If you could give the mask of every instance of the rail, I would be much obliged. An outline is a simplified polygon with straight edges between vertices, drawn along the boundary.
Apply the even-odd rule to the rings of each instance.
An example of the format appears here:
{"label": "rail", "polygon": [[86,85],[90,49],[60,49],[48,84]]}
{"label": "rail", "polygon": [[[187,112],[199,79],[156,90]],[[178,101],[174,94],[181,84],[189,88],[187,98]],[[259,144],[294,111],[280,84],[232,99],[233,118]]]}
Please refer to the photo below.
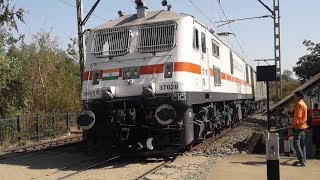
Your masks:
{"label": "rail", "polygon": [[105,164],[109,162],[120,158],[120,156],[114,156],[116,157],[109,158],[100,162],[94,164],[84,168],[80,170],[70,174],[63,177],[58,178],[59,180],[66,179],[70,178],[71,177],[86,171],[91,169],[96,168]]}

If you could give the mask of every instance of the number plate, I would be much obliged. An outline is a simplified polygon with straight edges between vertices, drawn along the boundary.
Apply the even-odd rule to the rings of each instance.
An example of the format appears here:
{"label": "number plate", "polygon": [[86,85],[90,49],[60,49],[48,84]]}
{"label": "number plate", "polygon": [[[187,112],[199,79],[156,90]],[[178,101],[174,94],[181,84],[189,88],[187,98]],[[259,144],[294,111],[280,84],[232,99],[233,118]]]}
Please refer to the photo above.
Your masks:
{"label": "number plate", "polygon": [[177,84],[162,84],[164,85],[159,85],[158,88],[159,91],[176,90],[179,89],[179,85]]}

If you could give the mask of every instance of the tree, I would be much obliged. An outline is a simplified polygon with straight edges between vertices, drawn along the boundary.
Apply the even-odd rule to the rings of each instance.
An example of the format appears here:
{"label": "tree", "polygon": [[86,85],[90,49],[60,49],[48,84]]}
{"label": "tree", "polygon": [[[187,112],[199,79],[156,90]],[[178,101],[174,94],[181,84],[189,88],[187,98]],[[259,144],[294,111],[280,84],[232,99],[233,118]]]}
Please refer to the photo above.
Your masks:
{"label": "tree", "polygon": [[[291,93],[300,85],[299,81],[293,78],[293,72],[289,70],[284,70],[281,76],[282,78],[282,97],[285,97]],[[270,87],[270,93],[271,101],[276,102],[277,102],[276,89],[275,82],[271,82]]]}
{"label": "tree", "polygon": [[42,113],[47,112],[55,112],[70,111],[75,112],[80,110],[80,102],[79,98],[80,92],[80,86],[79,81],[80,77],[79,70],[79,65],[77,62],[78,54],[76,50],[76,39],[72,39],[66,50],[60,48],[58,37],[52,35],[52,31],[41,31],[33,36],[33,41],[29,44],[24,41],[24,35],[16,38],[12,35],[12,31],[18,32],[17,21],[24,22],[23,18],[26,11],[17,8],[11,4],[11,0],[0,0],[0,117],[7,117],[22,112]]}
{"label": "tree", "polygon": [[13,45],[15,44],[22,39],[23,39],[24,35],[20,35],[16,38],[11,32],[13,28],[16,32],[18,32],[17,21],[24,23],[24,17],[27,12],[24,9],[20,8],[17,9],[15,6],[11,4],[10,0],[0,0],[0,46],[4,47],[8,45]]}
{"label": "tree", "polygon": [[18,20],[22,22],[24,22],[24,15],[26,12],[25,10],[21,8],[17,9],[16,8],[13,4],[13,7],[10,3],[10,0],[0,0],[0,27],[7,26],[9,31],[13,28],[17,31],[18,31],[17,22],[16,20]]}
{"label": "tree", "polygon": [[319,73],[320,73],[320,43],[317,43],[317,44],[309,40],[305,40],[303,43],[307,48],[308,51],[310,51],[310,53],[301,57],[298,62],[297,62],[295,67],[293,67],[293,70],[301,82],[303,82],[309,79]]}
{"label": "tree", "polygon": [[[16,112],[26,107],[25,84],[26,83],[25,78],[22,74],[23,74],[21,62],[17,59],[7,54],[14,53],[16,48],[15,45],[18,41],[23,39],[23,36],[16,38],[11,34],[12,28],[18,32],[17,21],[24,22],[24,18],[25,10],[21,9],[22,8],[17,9],[14,5],[12,7],[10,0],[0,0],[0,116],[4,116],[9,114],[13,112]],[[5,48],[7,46],[10,48]]]}
{"label": "tree", "polygon": [[24,75],[27,79],[27,85],[26,85],[28,97],[28,109],[25,110],[36,113],[51,112],[74,111],[73,112],[80,110],[80,100],[79,102],[80,86],[79,81],[80,75],[78,70],[79,66],[69,53],[69,50],[61,50],[58,37],[53,36],[51,31],[42,31],[33,36],[33,41],[30,45],[23,42],[21,46],[17,49],[17,53],[15,53],[15,57],[24,63],[22,64]]}
{"label": "tree", "polygon": [[2,53],[0,53],[0,117],[8,115],[13,112],[17,112],[25,108],[27,103],[26,102],[27,100],[25,95],[26,79],[23,75],[22,66],[21,61],[19,61],[15,58],[13,57],[9,57],[6,55]]}
{"label": "tree", "polygon": [[284,70],[282,74],[282,79],[287,81],[293,79],[292,76],[293,76],[293,72],[289,70]]}

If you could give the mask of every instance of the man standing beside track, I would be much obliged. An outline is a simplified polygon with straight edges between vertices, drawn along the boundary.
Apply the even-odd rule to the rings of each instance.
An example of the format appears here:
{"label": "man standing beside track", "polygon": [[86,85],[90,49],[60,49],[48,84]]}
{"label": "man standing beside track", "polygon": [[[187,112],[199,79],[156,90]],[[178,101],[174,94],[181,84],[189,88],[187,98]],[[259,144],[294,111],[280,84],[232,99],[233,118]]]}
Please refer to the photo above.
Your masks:
{"label": "man standing beside track", "polygon": [[294,137],[293,141],[295,150],[299,161],[294,162],[292,165],[302,167],[306,165],[305,152],[305,133],[304,131],[308,128],[307,123],[307,107],[303,99],[304,96],[302,92],[299,91],[295,93],[295,99],[296,105],[295,103],[294,117],[293,124],[292,122],[293,127],[293,131]]}

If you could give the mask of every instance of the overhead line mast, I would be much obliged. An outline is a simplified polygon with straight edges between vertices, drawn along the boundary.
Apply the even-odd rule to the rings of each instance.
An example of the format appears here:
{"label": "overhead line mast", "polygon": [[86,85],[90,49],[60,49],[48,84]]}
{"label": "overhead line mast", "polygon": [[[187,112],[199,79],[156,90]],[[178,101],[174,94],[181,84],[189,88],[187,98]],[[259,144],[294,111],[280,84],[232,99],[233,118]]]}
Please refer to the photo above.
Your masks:
{"label": "overhead line mast", "polygon": [[276,67],[276,72],[278,77],[276,82],[275,80],[276,86],[276,95],[278,102],[282,97],[282,87],[281,68],[281,55],[280,36],[280,11],[279,4],[280,6],[279,0],[273,0],[273,10],[260,0],[257,0],[273,15],[274,23],[274,59]]}
{"label": "overhead line mast", "polygon": [[78,34],[78,40],[79,52],[79,56],[80,74],[81,86],[82,88],[83,78],[83,73],[85,57],[85,51],[84,53],[85,47],[84,48],[85,41],[84,36],[85,30],[84,32],[84,27],[86,23],[89,19],[93,12],[97,6],[99,4],[100,0],[97,0],[88,13],[85,17],[84,19],[83,16],[83,4],[82,0],[76,0],[77,16]]}

